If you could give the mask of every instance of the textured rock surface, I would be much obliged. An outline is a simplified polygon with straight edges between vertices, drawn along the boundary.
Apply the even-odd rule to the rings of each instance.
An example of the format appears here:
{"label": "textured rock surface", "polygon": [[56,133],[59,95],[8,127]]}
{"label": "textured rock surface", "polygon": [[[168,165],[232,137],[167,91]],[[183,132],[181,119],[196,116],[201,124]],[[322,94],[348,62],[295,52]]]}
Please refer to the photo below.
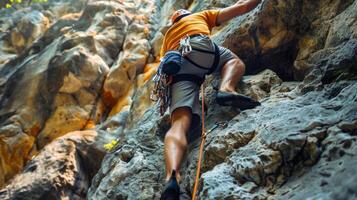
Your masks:
{"label": "textured rock surface", "polygon": [[48,3],[34,4],[28,7],[17,5],[18,10],[9,9],[7,10],[3,9],[0,13],[0,68],[11,59],[22,53],[26,48],[30,47],[35,40],[42,36],[45,31],[49,28],[50,24],[62,17],[68,18],[72,15],[82,10],[86,0],[79,0],[75,1],[71,0],[62,0],[61,2],[53,1],[49,1]]}
{"label": "textured rock surface", "polygon": [[[11,60],[6,60],[0,70],[0,141],[1,147],[0,186],[21,170],[28,160],[48,143],[54,139],[72,131],[91,128],[109,111],[104,84],[106,78],[111,79],[109,68],[115,63],[119,63],[119,66],[113,66],[112,71],[118,68],[130,70],[132,83],[137,73],[142,72],[149,53],[143,48],[137,47],[136,43],[145,43],[145,39],[140,40],[136,39],[150,33],[140,34],[143,29],[137,27],[144,26],[145,22],[140,16],[135,14],[139,12],[133,3],[124,4],[116,1],[89,1],[80,14],[67,12],[79,12],[75,9],[70,10],[64,9],[63,5],[53,2],[48,6],[53,7],[45,13],[57,18],[45,32],[40,34],[28,33],[30,38],[24,45],[35,39],[35,42],[21,52]],[[7,29],[8,34],[3,32],[3,41],[8,41],[8,35],[17,34],[17,28]],[[138,52],[133,52],[135,59],[128,57],[132,48],[139,48]],[[127,58],[123,60],[119,53],[123,47]],[[40,9],[41,11],[32,11],[39,16],[45,16],[40,12],[46,12]],[[122,95],[127,93],[124,89],[117,88]],[[20,26],[20,21],[14,20],[13,25]],[[128,27],[131,32],[124,42]],[[116,80],[122,79],[128,74],[125,73]],[[21,18],[28,19],[27,14]],[[12,44],[12,48],[20,47]],[[83,8],[77,5],[77,9]],[[126,87],[131,86],[127,82]]]}
{"label": "textured rock surface", "polygon": [[[348,163],[356,158],[356,151],[353,146],[356,141],[355,135],[356,129],[345,131],[338,128],[340,123],[351,125],[355,123],[356,117],[354,113],[356,109],[357,97],[355,93],[357,85],[352,82],[345,82],[326,85],[326,90],[311,92],[303,96],[295,96],[288,92],[285,96],[279,95],[273,101],[269,100],[263,103],[262,107],[251,111],[245,111],[230,121],[227,128],[209,136],[206,148],[205,172],[202,176],[202,189],[199,196],[204,199],[235,199],[242,195],[248,198],[288,198],[297,199],[310,197],[314,198],[333,199],[339,194],[340,189],[333,186],[335,182],[327,181],[339,177],[339,170],[353,173],[354,169],[350,168]],[[356,195],[356,191],[352,190],[350,194],[344,193],[344,198]],[[350,181],[355,182],[357,177],[350,177]],[[273,196],[277,193],[284,196]],[[227,190],[224,194],[219,190]]]}
{"label": "textured rock surface", "polygon": [[77,131],[68,134],[51,143],[40,151],[41,152],[30,161],[24,169],[22,173],[13,178],[6,188],[0,191],[0,199],[6,199],[84,199],[92,178],[100,166],[100,161],[104,155],[104,151],[95,144],[97,135],[96,131]]}
{"label": "textured rock surface", "polygon": [[[163,37],[169,26],[169,18],[173,10],[186,7],[193,11],[230,6],[237,1],[196,1],[98,0],[82,1],[64,0],[59,2],[55,1],[15,11],[0,11],[0,185],[4,189],[0,191],[0,199],[158,199],[164,183],[163,137],[169,126],[169,116],[160,117],[149,97],[153,84],[149,81],[157,66],[158,54]],[[208,135],[206,145],[198,198],[204,199],[355,199],[357,195],[356,184],[356,174],[357,92],[357,23],[356,18],[357,2],[352,0],[305,0],[301,1],[265,0],[255,10],[214,29],[213,39],[218,43],[229,48],[246,62],[248,74],[237,87],[238,91],[262,102],[262,106],[242,112],[234,108],[217,106],[214,98],[219,76],[214,75],[207,78],[205,92],[207,107],[206,125],[208,129],[219,123],[219,127]],[[182,167],[181,199],[190,199],[195,176],[199,141],[195,139],[190,145]],[[102,144],[116,138],[118,143],[112,151],[106,154],[102,162]],[[88,129],[96,126],[95,130],[67,134],[72,131]],[[193,139],[200,132],[196,130],[190,133]],[[30,28],[28,32],[18,29],[25,26]]]}

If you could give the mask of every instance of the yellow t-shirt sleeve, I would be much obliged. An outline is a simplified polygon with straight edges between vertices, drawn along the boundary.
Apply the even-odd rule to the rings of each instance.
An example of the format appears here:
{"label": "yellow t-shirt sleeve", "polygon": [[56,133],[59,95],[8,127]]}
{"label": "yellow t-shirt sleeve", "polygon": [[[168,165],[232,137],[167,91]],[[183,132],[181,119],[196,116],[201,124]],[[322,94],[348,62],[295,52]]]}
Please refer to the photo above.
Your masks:
{"label": "yellow t-shirt sleeve", "polygon": [[216,24],[218,13],[219,15],[219,10],[206,10],[201,12],[203,16],[204,16],[206,21],[208,25],[210,30],[218,24]]}

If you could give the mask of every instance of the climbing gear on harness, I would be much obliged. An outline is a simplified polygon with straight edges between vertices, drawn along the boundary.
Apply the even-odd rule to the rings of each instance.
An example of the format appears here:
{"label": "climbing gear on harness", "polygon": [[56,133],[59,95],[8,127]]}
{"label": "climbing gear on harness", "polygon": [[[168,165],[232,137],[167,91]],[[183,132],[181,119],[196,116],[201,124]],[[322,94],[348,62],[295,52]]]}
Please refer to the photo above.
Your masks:
{"label": "climbing gear on harness", "polygon": [[164,189],[161,195],[160,200],[179,200],[180,190],[179,185],[176,178],[176,171],[174,170],[173,169],[170,179]]}
{"label": "climbing gear on harness", "polygon": [[[219,47],[213,42],[212,41],[214,52],[202,49],[192,47],[190,43],[190,39],[199,36],[203,37],[206,35],[200,34],[196,34],[198,35],[194,35],[188,36],[180,40],[180,45],[179,50],[183,56],[183,58],[189,62],[196,67],[204,70],[208,70],[206,74],[207,75],[208,75],[214,72],[218,66],[220,59]],[[208,54],[214,55],[214,60],[210,68],[205,67],[198,64],[192,60],[187,56],[192,50]]]}
{"label": "climbing gear on harness", "polygon": [[165,55],[161,61],[161,66],[162,70],[161,72],[167,75],[173,75],[178,73],[181,68],[182,64],[181,54],[177,51],[168,51]]}
{"label": "climbing gear on harness", "polygon": [[160,115],[163,116],[167,109],[170,103],[170,87],[169,87],[172,82],[172,75],[178,73],[178,72],[181,68],[181,55],[179,52],[175,51],[168,51],[162,59],[157,71],[153,78],[154,84],[154,88],[151,92],[150,97],[151,100],[157,103],[159,110]]}
{"label": "climbing gear on harness", "polygon": [[181,52],[181,55],[184,57],[189,54],[192,50],[192,46],[190,44],[190,38],[188,35],[184,38],[180,39],[180,48],[179,48]]}
{"label": "climbing gear on harness", "polygon": [[182,18],[191,14],[191,12],[187,10],[183,9],[178,9],[180,10],[175,11],[171,17],[171,21],[173,24],[177,22]]}
{"label": "climbing gear on harness", "polygon": [[159,110],[160,115],[163,116],[167,109],[169,105],[170,101],[170,88],[169,86],[172,80],[172,76],[169,76],[160,72],[157,75],[156,73],[153,79],[154,83],[154,88],[151,92],[150,99],[155,102],[157,102],[157,103]]}
{"label": "climbing gear on harness", "polygon": [[226,92],[218,91],[216,95],[216,99],[217,103],[218,104],[222,106],[232,106],[237,107],[241,110],[251,109],[256,107],[257,106],[261,105],[259,102],[252,99],[250,97],[239,94],[230,93]]}

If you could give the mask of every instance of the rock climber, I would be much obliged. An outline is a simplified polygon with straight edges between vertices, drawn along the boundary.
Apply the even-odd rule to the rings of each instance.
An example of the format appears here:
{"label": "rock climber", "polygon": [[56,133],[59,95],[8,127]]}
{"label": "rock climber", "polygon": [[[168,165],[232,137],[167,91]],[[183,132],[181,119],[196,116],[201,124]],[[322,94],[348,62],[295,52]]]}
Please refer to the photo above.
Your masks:
{"label": "rock climber", "polygon": [[178,51],[182,54],[181,67],[170,71],[175,71],[172,76],[172,82],[170,85],[171,102],[169,106],[171,117],[171,127],[167,133],[164,140],[164,154],[166,166],[166,185],[162,192],[161,199],[179,199],[180,190],[178,184],[181,179],[179,169],[187,147],[187,140],[186,136],[191,126],[196,120],[200,121],[199,87],[203,80],[205,75],[216,72],[221,73],[221,81],[216,96],[216,102],[222,106],[232,106],[240,108],[241,110],[250,109],[261,104],[246,96],[237,93],[235,90],[236,85],[243,75],[245,71],[245,66],[239,57],[226,48],[217,45],[209,38],[212,28],[221,24],[237,16],[242,15],[254,9],[262,0],[240,0],[233,5],[219,10],[207,10],[195,13],[182,9],[175,11],[171,18],[172,25],[165,34],[160,54],[164,59],[168,52],[174,51]]}

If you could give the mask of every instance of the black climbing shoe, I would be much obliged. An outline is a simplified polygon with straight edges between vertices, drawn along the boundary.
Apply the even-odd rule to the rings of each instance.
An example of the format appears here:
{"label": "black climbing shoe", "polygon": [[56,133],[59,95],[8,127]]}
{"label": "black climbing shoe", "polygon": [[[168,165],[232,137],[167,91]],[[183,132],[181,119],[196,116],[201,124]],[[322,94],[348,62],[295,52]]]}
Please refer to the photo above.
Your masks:
{"label": "black climbing shoe", "polygon": [[220,92],[217,92],[216,100],[219,105],[224,106],[232,106],[237,107],[241,110],[251,109],[256,107],[257,106],[261,105],[260,103],[254,100],[249,97],[239,94],[224,92],[218,91]]}
{"label": "black climbing shoe", "polygon": [[179,200],[180,193],[180,189],[176,178],[176,173],[174,169],[170,178],[170,179],[167,183],[161,195],[161,196],[160,200]]}

